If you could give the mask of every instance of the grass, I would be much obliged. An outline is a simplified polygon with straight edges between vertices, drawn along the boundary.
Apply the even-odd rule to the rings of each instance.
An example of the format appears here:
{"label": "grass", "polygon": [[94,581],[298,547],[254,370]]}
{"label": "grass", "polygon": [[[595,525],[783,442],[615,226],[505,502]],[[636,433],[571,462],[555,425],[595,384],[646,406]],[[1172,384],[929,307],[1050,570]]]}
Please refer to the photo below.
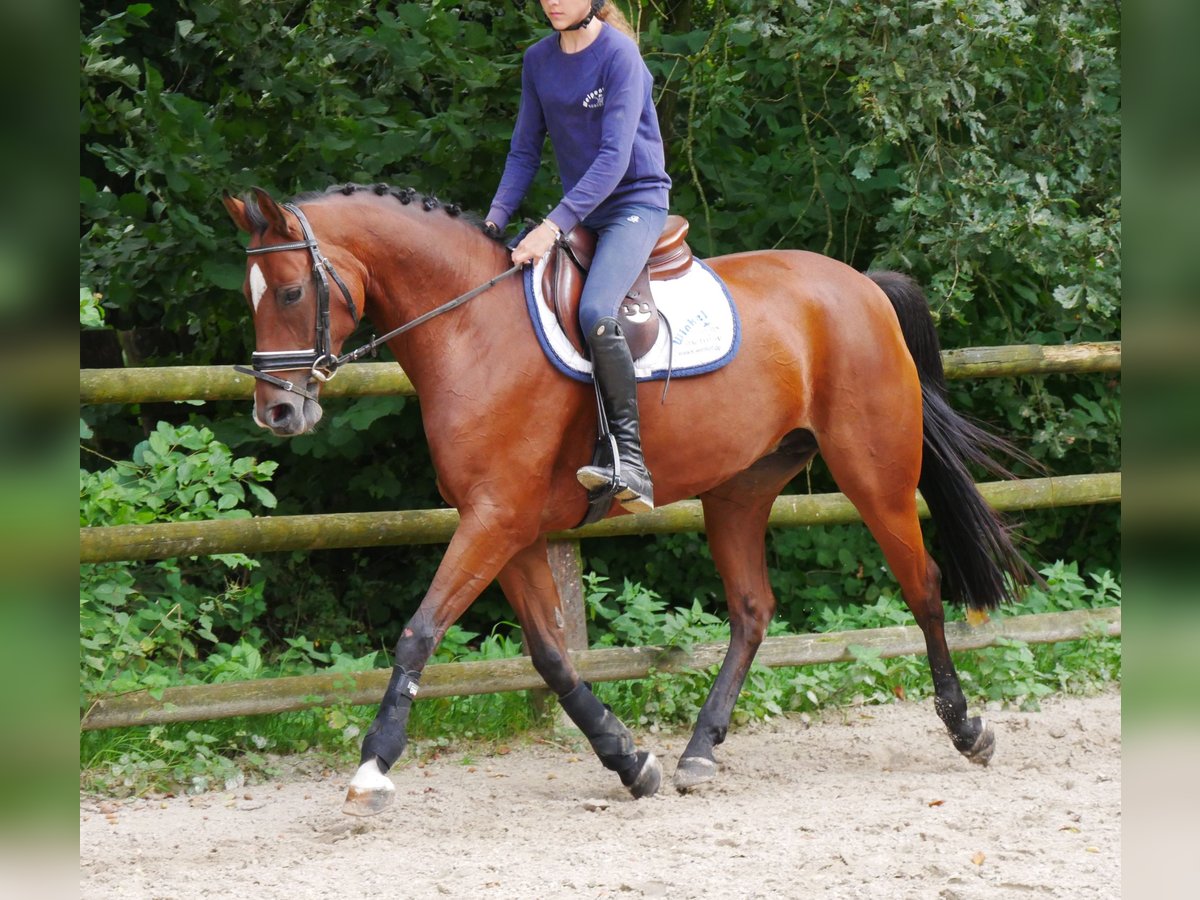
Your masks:
{"label": "grass", "polygon": [[[83,733],[80,740],[81,789],[118,796],[230,789],[278,774],[280,755],[305,754],[313,766],[346,768],[357,762],[360,740],[375,715],[375,707],[338,706],[277,715]],[[794,712],[809,712],[853,704],[876,704],[928,698],[932,689],[925,657],[882,658],[863,649],[852,662],[775,669],[753,666],[734,710],[733,726]],[[953,655],[968,701],[1035,709],[1040,699],[1053,692],[1091,693],[1121,679],[1121,640],[1100,636],[1039,646],[1006,639],[993,647]],[[728,624],[694,604],[671,609],[657,594],[629,581],[618,589],[599,576],[588,575],[586,590],[591,646],[683,645],[728,640]],[[525,692],[423,700],[414,706],[410,727],[409,757],[420,759],[468,742],[503,743],[535,730],[539,722]],[[692,724],[716,672],[716,668],[595,685],[596,694],[628,725],[654,731]],[[1107,571],[1085,578],[1071,565],[1057,563],[1043,570],[1048,589],[1031,591],[1011,615],[1115,606],[1120,604],[1120,585]],[[901,599],[885,594],[869,605],[825,605],[813,610],[816,631],[830,632],[913,623]],[[482,659],[517,655],[521,647],[515,627],[507,623],[485,637],[453,628],[441,645],[435,661]],[[786,634],[785,625],[774,622],[769,634]]]}

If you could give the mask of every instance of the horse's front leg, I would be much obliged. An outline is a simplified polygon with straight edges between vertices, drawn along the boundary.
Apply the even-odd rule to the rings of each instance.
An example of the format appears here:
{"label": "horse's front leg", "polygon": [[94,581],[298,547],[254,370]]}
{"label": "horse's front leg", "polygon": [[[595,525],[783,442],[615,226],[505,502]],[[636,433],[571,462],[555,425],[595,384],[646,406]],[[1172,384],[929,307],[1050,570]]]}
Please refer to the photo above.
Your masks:
{"label": "horse's front leg", "polygon": [[375,719],[363,741],[360,766],[349,787],[343,811],[351,815],[374,815],[388,806],[394,797],[394,785],[385,774],[406,749],[408,715],[417,692],[420,674],[445,633],[495,577],[517,547],[531,539],[536,528],[523,521],[484,519],[466,510],[436,573],[429,589],[396,644],[392,675]]}
{"label": "horse's front leg", "polygon": [[547,558],[546,541],[544,536],[515,554],[499,573],[499,581],[523,628],[532,663],[548,686],[556,693],[565,712],[586,737],[603,766],[617,773],[622,783],[636,799],[653,795],[661,784],[661,765],[652,753],[636,750],[632,733],[594,694],[589,685],[581,680],[568,656],[561,601]]}

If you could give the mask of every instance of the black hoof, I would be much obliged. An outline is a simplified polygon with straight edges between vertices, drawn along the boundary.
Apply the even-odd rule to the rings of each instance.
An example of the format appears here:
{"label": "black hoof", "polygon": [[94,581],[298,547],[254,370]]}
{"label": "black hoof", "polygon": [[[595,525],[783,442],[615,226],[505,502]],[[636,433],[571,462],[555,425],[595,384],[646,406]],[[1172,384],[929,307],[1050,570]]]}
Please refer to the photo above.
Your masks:
{"label": "black hoof", "polygon": [[989,723],[984,720],[980,719],[981,731],[971,748],[961,752],[971,762],[983,766],[987,766],[991,760],[995,747],[995,739],[993,731]]}
{"label": "black hoof", "polygon": [[654,795],[660,787],[662,778],[662,766],[653,754],[640,750],[637,754],[638,765],[636,769],[636,775],[625,785],[635,799],[640,799]]}
{"label": "black hoof", "polygon": [[715,779],[718,769],[717,765],[713,760],[702,757],[682,757],[678,763],[673,779],[674,787],[681,793],[686,793],[698,787]]}

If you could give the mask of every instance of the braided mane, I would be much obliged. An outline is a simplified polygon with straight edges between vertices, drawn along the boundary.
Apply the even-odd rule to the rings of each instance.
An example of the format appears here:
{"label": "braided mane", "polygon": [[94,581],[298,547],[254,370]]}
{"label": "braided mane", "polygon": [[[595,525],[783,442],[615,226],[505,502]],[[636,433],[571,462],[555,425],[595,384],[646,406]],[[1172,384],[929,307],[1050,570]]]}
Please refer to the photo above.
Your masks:
{"label": "braided mane", "polygon": [[[308,203],[365,192],[381,197],[390,196],[406,206],[418,203],[425,211],[430,212],[440,209],[451,217],[458,218],[473,225],[487,237],[503,244],[503,237],[485,228],[483,219],[476,214],[464,211],[460,205],[455,203],[445,203],[433,195],[421,194],[411,186],[402,188],[380,182],[369,185],[350,183],[333,185],[321,191],[309,191],[294,196],[289,202],[297,204]],[[260,233],[267,229],[268,223],[259,206],[255,194],[249,193],[242,197],[250,224]]]}

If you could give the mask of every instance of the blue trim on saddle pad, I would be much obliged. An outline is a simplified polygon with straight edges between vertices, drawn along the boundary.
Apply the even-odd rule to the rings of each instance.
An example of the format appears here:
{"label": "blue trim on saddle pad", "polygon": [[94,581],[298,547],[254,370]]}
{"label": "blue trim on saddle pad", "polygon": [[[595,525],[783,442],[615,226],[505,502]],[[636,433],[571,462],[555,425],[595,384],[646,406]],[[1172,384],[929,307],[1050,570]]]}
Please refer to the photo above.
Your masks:
{"label": "blue trim on saddle pad", "polygon": [[[741,328],[738,312],[726,285],[702,260],[695,259],[687,274],[666,282],[652,281],[651,288],[657,307],[671,325],[670,331],[663,325],[655,345],[644,357],[634,361],[637,381],[664,380],[667,376],[667,335],[674,341],[672,378],[707,374],[721,368],[733,359],[740,348]],[[526,267],[522,272],[527,310],[540,346],[551,364],[566,376],[584,383],[592,383],[590,362],[580,357],[566,339],[550,311],[545,308],[535,289],[535,278],[540,279],[544,262]],[[715,311],[728,316],[720,344],[714,347],[711,358],[697,353],[688,343],[690,335],[703,334],[709,324],[708,313]],[[685,284],[688,278],[705,279],[703,287],[711,292],[709,300],[719,306],[716,310],[699,307],[686,295],[670,298],[662,296]],[[679,364],[690,355],[697,361],[689,365]],[[554,340],[546,333],[549,326],[557,330]],[[644,361],[652,359],[656,368],[648,369]],[[721,296],[727,308],[718,305]]]}

